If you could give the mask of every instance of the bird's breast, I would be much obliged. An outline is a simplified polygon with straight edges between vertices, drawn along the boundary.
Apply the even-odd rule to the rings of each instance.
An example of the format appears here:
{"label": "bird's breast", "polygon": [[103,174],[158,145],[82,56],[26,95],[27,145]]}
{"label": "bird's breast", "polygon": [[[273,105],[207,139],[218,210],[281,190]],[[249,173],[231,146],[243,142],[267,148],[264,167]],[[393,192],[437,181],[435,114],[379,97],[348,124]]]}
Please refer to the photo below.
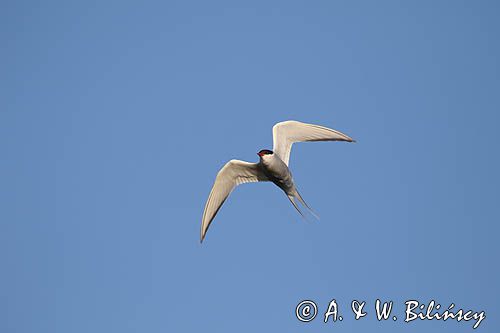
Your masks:
{"label": "bird's breast", "polygon": [[286,192],[293,188],[293,179],[291,173],[286,165],[282,161],[277,159],[274,159],[261,164],[262,165],[264,172],[269,179],[279,187],[283,189]]}

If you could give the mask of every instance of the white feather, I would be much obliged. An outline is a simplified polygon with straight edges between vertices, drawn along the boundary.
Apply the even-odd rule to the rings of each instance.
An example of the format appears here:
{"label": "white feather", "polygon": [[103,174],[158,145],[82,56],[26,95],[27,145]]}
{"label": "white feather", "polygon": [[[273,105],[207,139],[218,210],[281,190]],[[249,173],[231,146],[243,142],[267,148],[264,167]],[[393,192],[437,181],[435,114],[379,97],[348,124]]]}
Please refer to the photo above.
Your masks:
{"label": "white feather", "polygon": [[317,125],[304,123],[290,120],[278,123],[273,126],[273,142],[274,144],[273,149],[274,153],[278,155],[285,164],[288,166],[292,144],[296,142],[315,141],[344,141],[353,142],[354,140],[348,136],[338,131],[325,127]]}
{"label": "white feather", "polygon": [[263,181],[268,181],[267,177],[263,173],[258,163],[251,163],[238,160],[231,160],[219,171],[205,206],[201,227],[201,240],[202,242],[210,225],[210,224],[226,199],[236,186],[245,183]]}

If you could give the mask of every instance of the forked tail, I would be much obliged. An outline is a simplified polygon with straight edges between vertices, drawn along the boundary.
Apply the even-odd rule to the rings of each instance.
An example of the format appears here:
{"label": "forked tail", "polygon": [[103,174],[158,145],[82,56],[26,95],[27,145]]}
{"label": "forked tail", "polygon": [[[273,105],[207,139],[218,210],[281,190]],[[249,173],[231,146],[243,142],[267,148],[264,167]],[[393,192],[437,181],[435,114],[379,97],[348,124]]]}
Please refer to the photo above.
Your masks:
{"label": "forked tail", "polygon": [[296,203],[294,199],[295,199],[295,197],[291,195],[287,195],[287,196],[292,204],[302,217],[305,218],[304,214],[302,212]]}
{"label": "forked tail", "polygon": [[302,217],[306,217],[304,215],[299,208],[294,199],[298,199],[303,206],[305,206],[314,217],[319,220],[320,219],[319,217],[310,207],[304,200],[301,196],[297,189],[295,189],[295,191],[294,195],[287,195],[289,199],[298,212],[300,213]]}

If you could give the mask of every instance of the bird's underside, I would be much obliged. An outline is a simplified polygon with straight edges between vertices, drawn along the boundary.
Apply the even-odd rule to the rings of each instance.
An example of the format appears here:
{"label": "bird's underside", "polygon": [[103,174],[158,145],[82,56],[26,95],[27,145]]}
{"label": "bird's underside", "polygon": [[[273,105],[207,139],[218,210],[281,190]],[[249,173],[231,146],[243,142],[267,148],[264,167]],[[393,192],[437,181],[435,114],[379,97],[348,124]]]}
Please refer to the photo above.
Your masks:
{"label": "bird's underside", "polygon": [[200,242],[204,239],[207,231],[211,223],[227,198],[237,185],[252,182],[271,181],[283,190],[299,213],[303,215],[296,203],[295,199],[307,208],[310,209],[298,192],[296,188],[288,166],[291,148],[294,142],[321,141],[340,141],[355,142],[352,138],[338,131],[321,126],[294,121],[283,121],[273,126],[273,151],[267,150],[261,150],[258,154],[261,160],[257,163],[253,163],[236,160],[229,161],[218,173],[206,203],[202,219]]}

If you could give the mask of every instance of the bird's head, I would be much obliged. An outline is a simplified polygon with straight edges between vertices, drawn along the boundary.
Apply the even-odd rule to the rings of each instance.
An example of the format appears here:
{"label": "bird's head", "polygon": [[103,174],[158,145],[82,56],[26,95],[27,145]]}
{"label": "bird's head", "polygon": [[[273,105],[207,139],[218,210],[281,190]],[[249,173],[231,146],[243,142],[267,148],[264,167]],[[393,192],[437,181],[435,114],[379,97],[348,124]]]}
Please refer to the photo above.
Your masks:
{"label": "bird's head", "polygon": [[256,154],[258,155],[262,158],[266,156],[270,156],[273,155],[273,151],[265,149],[261,150]]}

